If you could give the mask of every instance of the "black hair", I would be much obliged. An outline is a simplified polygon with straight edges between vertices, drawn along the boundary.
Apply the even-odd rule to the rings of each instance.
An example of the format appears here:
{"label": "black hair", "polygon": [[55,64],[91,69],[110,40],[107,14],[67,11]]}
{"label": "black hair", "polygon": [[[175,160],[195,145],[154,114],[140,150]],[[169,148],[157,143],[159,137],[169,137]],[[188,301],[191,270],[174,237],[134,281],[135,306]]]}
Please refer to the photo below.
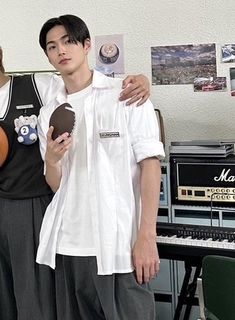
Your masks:
{"label": "black hair", "polygon": [[45,52],[46,50],[46,37],[48,32],[54,27],[58,25],[62,25],[65,29],[71,42],[75,43],[79,42],[84,46],[85,41],[86,39],[90,39],[90,34],[88,29],[84,21],[78,17],[77,16],[66,14],[68,15],[63,15],[58,17],[52,18],[45,22],[41,29],[39,36],[39,42],[41,47]]}
{"label": "black hair", "polygon": [[5,73],[5,70],[3,64],[3,54],[1,46],[0,48],[0,52],[1,50],[0,57],[1,57],[0,60],[0,71],[3,73]]}

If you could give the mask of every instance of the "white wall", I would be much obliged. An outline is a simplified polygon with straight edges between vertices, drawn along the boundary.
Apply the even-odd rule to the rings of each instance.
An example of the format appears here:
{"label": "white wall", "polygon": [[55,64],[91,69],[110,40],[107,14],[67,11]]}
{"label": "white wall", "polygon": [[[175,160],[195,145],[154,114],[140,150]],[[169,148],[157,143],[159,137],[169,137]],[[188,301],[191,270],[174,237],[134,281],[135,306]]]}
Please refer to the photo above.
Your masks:
{"label": "white wall", "polygon": [[[165,122],[165,127],[167,142],[185,139],[235,138],[235,97],[230,96],[229,67],[235,67],[235,64],[221,64],[220,45],[235,42],[235,5],[234,0],[122,0],[113,1],[105,0],[68,0],[64,1],[46,0],[35,1],[31,0],[1,0],[0,41],[5,53],[4,62],[7,71],[24,70],[38,70],[51,69],[45,57],[38,44],[38,34],[43,23],[49,18],[63,14],[70,13],[80,16],[87,24],[93,37],[97,35],[116,34],[124,34],[125,58],[126,74],[141,73],[147,74],[151,82],[151,46],[184,44],[217,43],[217,66],[218,76],[226,76],[228,80],[228,92],[220,92],[194,93],[192,85],[151,86],[151,101],[162,111]],[[90,60],[92,67],[94,64],[94,49]]]}

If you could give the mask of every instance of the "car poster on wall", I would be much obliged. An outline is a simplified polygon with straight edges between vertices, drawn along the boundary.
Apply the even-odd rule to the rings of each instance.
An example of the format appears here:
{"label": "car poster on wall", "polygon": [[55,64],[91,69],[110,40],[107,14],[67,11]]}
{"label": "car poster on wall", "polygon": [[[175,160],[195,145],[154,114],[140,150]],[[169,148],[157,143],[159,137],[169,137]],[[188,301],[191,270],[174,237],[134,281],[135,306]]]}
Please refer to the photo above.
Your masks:
{"label": "car poster on wall", "polygon": [[194,79],[194,92],[211,92],[215,91],[216,92],[223,91],[227,91],[227,88],[226,77],[211,77],[207,78],[199,77]]}

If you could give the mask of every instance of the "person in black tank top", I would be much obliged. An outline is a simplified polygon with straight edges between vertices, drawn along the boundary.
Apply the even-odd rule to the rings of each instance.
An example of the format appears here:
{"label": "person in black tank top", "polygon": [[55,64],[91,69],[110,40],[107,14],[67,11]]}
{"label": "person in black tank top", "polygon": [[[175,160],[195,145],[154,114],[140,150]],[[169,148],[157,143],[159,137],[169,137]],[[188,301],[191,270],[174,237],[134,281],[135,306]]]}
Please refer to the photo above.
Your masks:
{"label": "person in black tank top", "polygon": [[9,153],[6,161],[0,169],[0,319],[9,320],[56,320],[55,296],[54,287],[54,272],[49,268],[43,267],[35,263],[35,253],[38,245],[40,228],[45,210],[52,197],[52,191],[46,183],[43,173],[43,163],[41,159],[38,141],[28,146],[18,142],[14,124],[14,120],[20,116],[28,117],[33,114],[38,116],[42,103],[36,89],[33,75],[28,75],[13,77],[5,76],[2,61],[2,52],[0,48],[0,88],[2,95],[9,98],[6,106],[0,99],[0,125],[7,134],[9,142]]}

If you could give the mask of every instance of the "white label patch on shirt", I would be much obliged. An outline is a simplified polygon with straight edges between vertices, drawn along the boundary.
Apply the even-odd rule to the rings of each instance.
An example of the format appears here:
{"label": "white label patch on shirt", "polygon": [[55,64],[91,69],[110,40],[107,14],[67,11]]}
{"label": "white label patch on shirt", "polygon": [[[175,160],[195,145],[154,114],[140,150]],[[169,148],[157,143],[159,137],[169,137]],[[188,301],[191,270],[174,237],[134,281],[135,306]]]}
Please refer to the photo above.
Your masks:
{"label": "white label patch on shirt", "polygon": [[108,131],[110,132],[100,132],[99,134],[101,139],[102,138],[115,138],[120,137],[120,133],[118,132],[112,132]]}
{"label": "white label patch on shirt", "polygon": [[16,108],[17,110],[28,109],[34,108],[33,104],[28,104],[26,105],[17,105]]}

